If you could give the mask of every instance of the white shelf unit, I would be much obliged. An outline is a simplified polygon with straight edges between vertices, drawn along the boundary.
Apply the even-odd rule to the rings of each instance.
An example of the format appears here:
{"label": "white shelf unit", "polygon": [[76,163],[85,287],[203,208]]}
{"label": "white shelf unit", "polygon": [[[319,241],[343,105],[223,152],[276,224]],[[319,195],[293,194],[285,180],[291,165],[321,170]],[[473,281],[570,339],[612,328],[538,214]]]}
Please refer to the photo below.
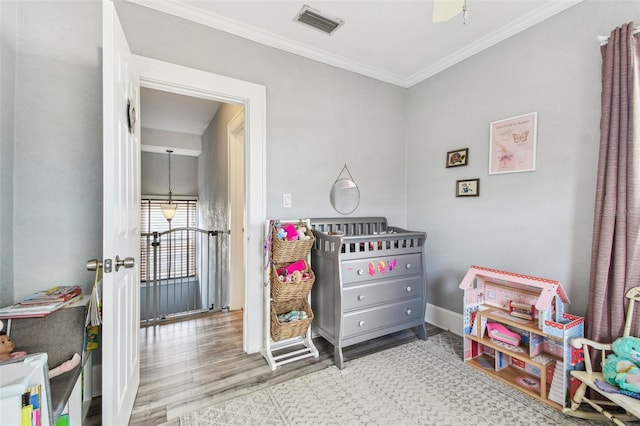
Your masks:
{"label": "white shelf unit", "polygon": [[21,425],[21,420],[22,394],[30,387],[40,385],[40,421],[42,426],[48,426],[52,424],[51,407],[51,400],[49,390],[48,367],[47,362],[48,358],[46,353],[31,354],[19,361],[14,362],[10,362],[0,365],[0,413],[2,413],[2,424],[13,425]]}
{"label": "white shelf unit", "polygon": [[[294,337],[279,341],[274,341],[271,337],[271,305],[272,301],[271,294],[270,276],[271,260],[271,241],[272,235],[271,230],[273,225],[277,223],[285,224],[286,223],[305,223],[310,227],[310,219],[297,219],[295,220],[267,220],[265,224],[264,241],[264,277],[263,300],[263,345],[261,353],[268,363],[272,371],[276,370],[278,366],[311,357],[318,357],[319,353],[312,341],[311,326],[307,327],[306,333],[302,336]],[[305,259],[311,268],[310,254]],[[311,296],[309,295],[306,299],[311,306]]]}

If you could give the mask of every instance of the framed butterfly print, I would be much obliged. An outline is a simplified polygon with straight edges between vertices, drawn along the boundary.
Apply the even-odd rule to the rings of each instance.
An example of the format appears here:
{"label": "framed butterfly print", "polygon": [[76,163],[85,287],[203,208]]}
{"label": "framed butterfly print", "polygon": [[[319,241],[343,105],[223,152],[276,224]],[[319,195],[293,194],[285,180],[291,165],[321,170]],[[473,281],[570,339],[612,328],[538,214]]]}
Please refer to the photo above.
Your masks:
{"label": "framed butterfly print", "polygon": [[535,170],[536,158],[537,118],[537,112],[525,114],[497,121],[491,122],[490,127],[490,143],[489,174],[494,174],[520,172],[531,171]]}

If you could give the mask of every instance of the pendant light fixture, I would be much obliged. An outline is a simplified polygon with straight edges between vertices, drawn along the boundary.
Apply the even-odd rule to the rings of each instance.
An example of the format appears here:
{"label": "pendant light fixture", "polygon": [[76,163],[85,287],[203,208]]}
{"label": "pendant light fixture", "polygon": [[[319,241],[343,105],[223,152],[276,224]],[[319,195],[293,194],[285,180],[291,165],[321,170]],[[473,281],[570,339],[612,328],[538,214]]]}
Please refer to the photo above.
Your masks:
{"label": "pendant light fixture", "polygon": [[175,215],[177,206],[172,200],[171,175],[171,156],[172,150],[167,149],[166,151],[168,154],[168,166],[169,188],[169,198],[167,204],[161,204],[161,207],[163,215],[167,220],[167,221],[171,221]]}

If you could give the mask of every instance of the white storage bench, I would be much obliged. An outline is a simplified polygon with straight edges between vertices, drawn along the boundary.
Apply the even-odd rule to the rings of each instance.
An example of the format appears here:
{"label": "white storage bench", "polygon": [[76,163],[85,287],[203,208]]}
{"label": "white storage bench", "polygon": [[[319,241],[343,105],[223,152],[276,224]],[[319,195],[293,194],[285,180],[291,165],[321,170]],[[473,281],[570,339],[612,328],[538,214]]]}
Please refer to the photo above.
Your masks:
{"label": "white storage bench", "polygon": [[334,346],[334,362],[340,368],[344,367],[342,349],[347,346],[413,327],[419,338],[426,339],[426,329],[424,321],[426,302],[426,278],[424,256],[424,245],[427,234],[388,226],[385,217],[367,217],[363,218],[321,218],[311,219],[311,227],[316,240],[311,252],[311,258],[317,278],[312,289],[312,307],[315,317],[313,324],[314,330]]}

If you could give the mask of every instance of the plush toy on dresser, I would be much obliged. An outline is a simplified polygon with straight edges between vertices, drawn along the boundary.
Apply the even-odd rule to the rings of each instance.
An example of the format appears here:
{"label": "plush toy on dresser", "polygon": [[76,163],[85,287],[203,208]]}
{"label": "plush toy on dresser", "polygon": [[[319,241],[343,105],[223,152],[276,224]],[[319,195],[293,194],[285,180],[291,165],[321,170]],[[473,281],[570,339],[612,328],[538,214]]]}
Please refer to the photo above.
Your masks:
{"label": "plush toy on dresser", "polygon": [[613,354],[608,355],[603,368],[603,376],[609,383],[625,390],[640,393],[640,338],[634,337],[621,337],[614,341],[612,345]]}

